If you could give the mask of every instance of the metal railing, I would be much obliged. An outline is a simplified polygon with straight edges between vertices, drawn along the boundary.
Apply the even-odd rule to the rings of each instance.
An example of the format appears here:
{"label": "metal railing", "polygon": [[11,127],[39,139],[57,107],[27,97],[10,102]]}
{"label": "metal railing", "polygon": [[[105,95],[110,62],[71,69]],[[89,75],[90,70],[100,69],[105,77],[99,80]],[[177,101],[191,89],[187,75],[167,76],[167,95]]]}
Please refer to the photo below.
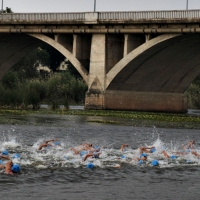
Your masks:
{"label": "metal railing", "polygon": [[93,20],[99,21],[130,20],[134,21],[143,20],[161,20],[168,19],[166,20],[183,19],[200,19],[200,10],[175,10],[171,11],[146,11],[138,12],[140,11],[128,12],[97,12],[96,18],[90,18],[90,14],[95,14],[93,13],[60,13],[8,13],[0,14],[0,20],[1,22],[6,21],[22,21],[33,22],[44,21],[48,22],[55,21],[53,22],[68,21],[86,21],[90,20],[95,21]]}

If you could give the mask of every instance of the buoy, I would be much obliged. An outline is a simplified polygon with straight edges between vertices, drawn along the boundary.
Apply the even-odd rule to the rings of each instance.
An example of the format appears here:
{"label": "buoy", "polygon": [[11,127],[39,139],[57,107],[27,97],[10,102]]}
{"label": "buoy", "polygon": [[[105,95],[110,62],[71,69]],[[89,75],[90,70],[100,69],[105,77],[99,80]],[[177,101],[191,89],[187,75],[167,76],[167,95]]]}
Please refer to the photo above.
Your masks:
{"label": "buoy", "polygon": [[90,169],[94,168],[94,164],[92,163],[88,163],[87,166],[87,168],[91,168]]}
{"label": "buoy", "polygon": [[154,160],[150,163],[154,166],[158,166],[159,164],[160,163],[156,160]]}

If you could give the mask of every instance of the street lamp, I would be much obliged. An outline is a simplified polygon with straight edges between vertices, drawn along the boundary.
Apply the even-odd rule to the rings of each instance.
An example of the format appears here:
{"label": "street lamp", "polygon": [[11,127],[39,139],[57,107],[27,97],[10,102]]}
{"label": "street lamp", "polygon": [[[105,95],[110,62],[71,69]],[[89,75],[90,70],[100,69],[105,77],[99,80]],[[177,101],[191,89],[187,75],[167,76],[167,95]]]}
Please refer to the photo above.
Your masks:
{"label": "street lamp", "polygon": [[[96,12],[96,0],[94,0],[94,12]],[[2,1],[3,1],[4,0],[2,0]]]}
{"label": "street lamp", "polygon": [[3,13],[3,0],[2,0],[2,4],[1,13]]}
{"label": "street lamp", "polygon": [[188,0],[186,0],[186,10],[188,10]]}

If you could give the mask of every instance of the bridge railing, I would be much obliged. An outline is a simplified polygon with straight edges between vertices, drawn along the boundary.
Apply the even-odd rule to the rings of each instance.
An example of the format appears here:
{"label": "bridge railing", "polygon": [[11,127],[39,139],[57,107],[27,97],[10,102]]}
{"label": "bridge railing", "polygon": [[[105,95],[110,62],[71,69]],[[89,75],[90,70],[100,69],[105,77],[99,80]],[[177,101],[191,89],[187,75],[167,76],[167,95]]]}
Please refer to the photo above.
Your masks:
{"label": "bridge railing", "polygon": [[15,13],[9,14],[11,13],[6,13],[4,14],[0,14],[0,20],[3,21],[63,21],[70,20],[68,21],[77,20],[85,20],[85,13]]}
{"label": "bridge railing", "polygon": [[147,11],[139,12],[141,11],[127,12],[104,12],[76,13],[10,13],[0,14],[0,20],[1,22],[6,21],[19,21],[34,22],[43,21],[48,22],[55,21],[53,22],[68,21],[89,21],[87,20],[96,21],[104,21],[109,20],[107,21],[118,20],[130,20],[134,21],[147,20],[161,20],[165,19],[169,20],[178,19],[200,19],[200,10],[174,10],[172,11]]}
{"label": "bridge railing", "polygon": [[172,11],[153,11],[135,12],[99,12],[99,20],[136,20],[134,21],[141,20],[153,20],[158,19],[156,20],[169,19],[191,19],[200,18],[200,10],[189,10],[185,11],[181,10],[176,10]]}

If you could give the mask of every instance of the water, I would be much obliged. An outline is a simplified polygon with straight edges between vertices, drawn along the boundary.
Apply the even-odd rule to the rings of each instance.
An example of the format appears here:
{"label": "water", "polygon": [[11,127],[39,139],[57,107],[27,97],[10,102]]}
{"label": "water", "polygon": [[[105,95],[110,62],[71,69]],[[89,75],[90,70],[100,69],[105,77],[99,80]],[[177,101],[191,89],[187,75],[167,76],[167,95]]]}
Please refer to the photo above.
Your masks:
{"label": "water", "polygon": [[[159,153],[164,147],[171,156],[173,151],[181,150],[181,145],[186,143],[193,138],[196,142],[195,146],[198,152],[200,147],[199,140],[199,130],[179,129],[159,129],[155,127],[149,127],[151,128],[100,124],[94,123],[87,123],[86,117],[71,116],[45,115],[41,116],[33,115],[29,117],[20,119],[27,123],[27,125],[0,125],[0,150],[7,149],[11,156],[18,152],[22,157],[19,159],[13,159],[13,163],[19,163],[22,169],[20,175],[6,175],[1,171],[0,176],[1,200],[16,199],[14,200],[44,199],[52,200],[79,199],[105,200],[120,199],[180,199],[185,200],[192,199],[198,199],[200,193],[199,188],[200,174],[200,160],[190,153],[185,156],[180,156],[176,159],[166,159],[163,155]],[[83,143],[87,142],[97,145],[103,146],[102,154],[99,159],[88,158],[84,163],[79,155],[75,155],[70,151],[66,150],[72,147]],[[155,145],[158,151],[149,155],[146,164],[140,165],[132,159],[140,156],[137,148],[144,145]],[[57,146],[41,151],[36,150],[43,140],[55,138],[61,142],[61,146]],[[124,142],[130,145],[123,153],[118,150]],[[160,166],[156,167],[151,166],[151,161],[155,159],[159,160]],[[85,166],[91,161],[94,165],[94,169],[89,169]],[[122,154],[126,156],[126,159],[121,159]],[[120,164],[121,168],[114,168]]]}

